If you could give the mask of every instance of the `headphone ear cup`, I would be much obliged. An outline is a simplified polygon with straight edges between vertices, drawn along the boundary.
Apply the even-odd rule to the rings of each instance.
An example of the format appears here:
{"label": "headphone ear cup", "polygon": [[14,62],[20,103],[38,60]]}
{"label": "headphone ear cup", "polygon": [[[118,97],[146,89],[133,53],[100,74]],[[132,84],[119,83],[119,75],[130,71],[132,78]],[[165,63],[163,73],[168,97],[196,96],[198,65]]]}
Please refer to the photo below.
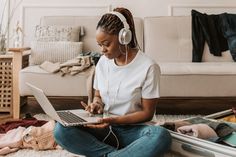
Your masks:
{"label": "headphone ear cup", "polygon": [[132,38],[132,32],[128,29],[122,28],[119,33],[119,43],[123,45],[127,45],[131,42]]}

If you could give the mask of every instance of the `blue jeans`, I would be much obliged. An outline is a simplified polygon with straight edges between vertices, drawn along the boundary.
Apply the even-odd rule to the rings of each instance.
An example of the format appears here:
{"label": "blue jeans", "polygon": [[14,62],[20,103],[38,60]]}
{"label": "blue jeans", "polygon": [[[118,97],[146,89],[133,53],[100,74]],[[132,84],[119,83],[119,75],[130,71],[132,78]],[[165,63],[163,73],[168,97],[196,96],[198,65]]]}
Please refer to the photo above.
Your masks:
{"label": "blue jeans", "polygon": [[224,36],[227,40],[230,52],[234,61],[236,61],[236,28],[235,30],[236,22],[236,15],[234,14],[222,13],[224,14],[220,14],[220,18],[222,23],[221,22],[222,31]]}
{"label": "blue jeans", "polygon": [[105,137],[108,133],[102,135],[101,132],[105,132],[98,129],[93,129],[82,127],[65,127],[58,123],[57,124],[54,131],[54,136],[57,143],[65,149],[72,153],[84,155],[87,157],[101,157],[105,156],[110,157],[158,157],[162,155],[169,150],[171,143],[171,136],[167,130],[159,126],[137,125],[127,125],[111,126],[112,130],[115,134],[119,142],[119,149],[111,145],[102,142]]}

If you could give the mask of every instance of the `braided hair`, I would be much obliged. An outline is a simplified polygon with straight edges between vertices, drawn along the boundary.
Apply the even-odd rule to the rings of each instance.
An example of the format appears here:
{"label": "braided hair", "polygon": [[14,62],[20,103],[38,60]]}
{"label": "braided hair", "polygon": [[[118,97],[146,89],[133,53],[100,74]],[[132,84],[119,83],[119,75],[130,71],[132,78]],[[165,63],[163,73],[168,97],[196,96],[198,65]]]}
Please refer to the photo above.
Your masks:
{"label": "braided hair", "polygon": [[[111,35],[118,35],[120,30],[123,28],[124,28],[123,22],[115,15],[108,13],[102,16],[97,25],[96,29],[101,28],[107,33]],[[134,22],[133,17],[131,13],[128,9],[124,8],[115,8],[113,11],[121,13],[126,19],[127,22],[130,28],[129,28],[132,33],[132,37],[131,42],[127,45],[131,48],[139,48],[140,50],[137,40],[135,30]]]}

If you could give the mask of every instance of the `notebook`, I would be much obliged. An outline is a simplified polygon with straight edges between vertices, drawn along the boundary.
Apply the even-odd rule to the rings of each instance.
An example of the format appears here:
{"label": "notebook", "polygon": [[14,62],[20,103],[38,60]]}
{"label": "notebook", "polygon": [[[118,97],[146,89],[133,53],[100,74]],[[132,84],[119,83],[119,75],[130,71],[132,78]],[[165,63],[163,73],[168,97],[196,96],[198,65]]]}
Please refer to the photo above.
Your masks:
{"label": "notebook", "polygon": [[64,110],[56,111],[53,106],[48,99],[44,93],[43,90],[29,83],[26,83],[31,90],[33,94],[37,101],[40,105],[41,106],[45,113],[53,119],[60,123],[64,126],[75,126],[87,124],[97,124],[100,117],[98,116],[91,116],[91,114],[89,112],[82,109],[72,110]]}

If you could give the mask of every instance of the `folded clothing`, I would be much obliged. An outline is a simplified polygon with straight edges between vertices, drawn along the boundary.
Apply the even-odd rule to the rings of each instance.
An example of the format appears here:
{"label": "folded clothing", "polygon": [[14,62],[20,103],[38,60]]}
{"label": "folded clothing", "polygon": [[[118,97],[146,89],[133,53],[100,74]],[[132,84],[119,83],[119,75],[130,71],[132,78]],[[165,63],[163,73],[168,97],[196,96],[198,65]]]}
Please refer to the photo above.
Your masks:
{"label": "folded clothing", "polygon": [[219,137],[224,137],[229,135],[235,131],[236,130],[229,125],[225,123],[221,123],[213,122],[209,124],[210,127],[214,129],[218,136]]}
{"label": "folded clothing", "polygon": [[13,148],[20,148],[18,147],[22,146],[22,139],[21,141],[23,133],[24,132],[26,128],[20,126],[20,127],[10,130],[6,133],[2,134],[0,134],[0,148],[8,147]]}
{"label": "folded clothing", "polygon": [[214,121],[206,118],[200,117],[196,117],[194,118],[188,119],[187,121],[193,124],[206,124],[212,128],[220,138],[223,137],[224,137],[230,134],[235,131],[236,131],[236,129],[229,125],[229,124],[222,122]]}
{"label": "folded clothing", "polygon": [[59,62],[55,63],[49,62],[50,61],[45,61],[40,65],[40,69],[41,68],[50,73],[55,73],[60,71],[62,76],[66,75],[67,74],[74,75],[79,73],[87,69],[91,66],[92,66],[91,57],[89,56],[77,56],[76,58],[69,60],[60,64]]}
{"label": "folded clothing", "polygon": [[44,125],[40,127],[36,127],[32,126],[26,129],[23,133],[22,138],[23,142],[23,146],[27,148],[32,148],[36,150],[40,150],[55,149],[56,147],[56,143],[53,135],[53,131],[55,127],[55,121],[53,120],[51,120],[45,124]]}
{"label": "folded clothing", "polygon": [[0,133],[3,134],[1,133],[6,133],[10,130],[17,128],[20,126],[22,127],[26,127],[26,128],[30,126],[41,126],[45,124],[46,122],[47,124],[47,121],[41,120],[37,120],[37,119],[33,117],[31,118],[27,118],[19,120],[9,121],[5,123],[0,125]]}
{"label": "folded clothing", "polygon": [[43,62],[40,66],[40,68],[41,68],[50,73],[55,73],[59,71],[60,69],[60,63],[58,62],[59,63],[54,63],[47,61]]}
{"label": "folded clothing", "polygon": [[162,126],[167,129],[174,131],[177,131],[178,128],[182,126],[191,125],[191,123],[186,121],[174,121],[172,122],[165,122]]}
{"label": "folded clothing", "polygon": [[177,132],[191,136],[192,136],[203,139],[207,139],[217,137],[217,135],[215,131],[210,127],[206,124],[192,124],[194,125],[190,125],[179,127],[177,130]]}

